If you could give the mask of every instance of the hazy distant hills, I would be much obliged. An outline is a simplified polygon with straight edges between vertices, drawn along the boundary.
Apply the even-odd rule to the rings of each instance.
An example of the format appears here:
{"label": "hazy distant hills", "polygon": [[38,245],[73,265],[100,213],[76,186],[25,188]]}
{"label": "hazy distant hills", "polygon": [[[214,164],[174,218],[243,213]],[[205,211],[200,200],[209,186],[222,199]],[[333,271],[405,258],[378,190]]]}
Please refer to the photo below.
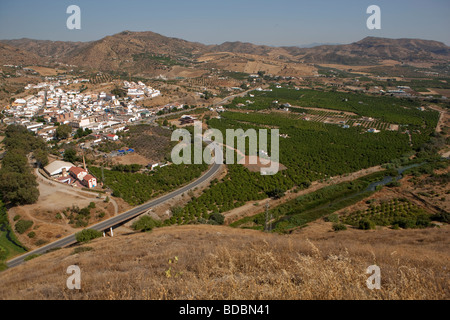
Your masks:
{"label": "hazy distant hills", "polygon": [[195,62],[197,58],[207,53],[224,52],[236,54],[248,54],[257,56],[286,57],[293,61],[301,61],[309,63],[321,63],[355,65],[375,64],[383,60],[395,60],[406,63],[411,62],[422,62],[441,63],[450,61],[450,48],[441,42],[415,39],[392,39],[369,37],[355,43],[343,45],[323,45],[310,48],[290,47],[273,47],[240,42],[226,42],[220,45],[207,45],[164,36],[153,32],[135,32],[125,31],[96,41],[86,42],[71,42],[34,40],[30,39],[6,40],[0,42],[0,63],[14,63],[19,64],[44,63],[57,61],[92,69],[134,72],[148,72],[152,73],[178,65],[196,67]]}
{"label": "hazy distant hills", "polygon": [[262,45],[257,45],[250,43],[236,41],[238,42],[226,42],[220,45],[209,46],[209,51],[220,52],[241,53],[245,54],[264,55],[269,55],[275,51],[280,49],[280,48]]}
{"label": "hazy distant hills", "polygon": [[22,38],[23,39],[11,40],[3,40],[2,42],[6,44],[38,55],[41,57],[49,57],[57,59],[60,58],[64,58],[71,55],[69,54],[75,50],[84,48],[89,45],[89,42],[69,42],[59,41],[37,40]]}
{"label": "hazy distant hills", "polygon": [[400,62],[442,62],[449,61],[450,55],[450,47],[440,42],[427,40],[411,39],[393,39],[368,37],[360,41],[346,45],[327,45],[298,50],[291,50],[292,55],[301,55],[306,62],[319,63],[335,63],[352,65],[376,63],[382,60],[396,60]]}
{"label": "hazy distant hills", "polygon": [[33,64],[41,62],[42,58],[34,53],[26,50],[22,50],[21,48],[11,46],[5,43],[0,42],[0,65],[24,65]]}

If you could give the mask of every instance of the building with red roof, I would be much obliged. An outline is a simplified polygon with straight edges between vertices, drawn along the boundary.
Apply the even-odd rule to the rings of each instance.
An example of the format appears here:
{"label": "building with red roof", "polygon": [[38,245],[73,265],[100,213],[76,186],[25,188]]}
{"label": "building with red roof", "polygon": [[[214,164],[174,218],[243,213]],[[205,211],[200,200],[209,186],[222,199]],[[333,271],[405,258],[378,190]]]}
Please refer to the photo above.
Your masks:
{"label": "building with red roof", "polygon": [[76,167],[74,166],[69,169],[69,172],[71,176],[81,181],[82,181],[85,176],[88,175],[88,172],[82,168]]}
{"label": "building with red roof", "polygon": [[88,188],[93,188],[97,186],[97,181],[95,177],[89,174],[85,175],[82,181],[82,184]]}

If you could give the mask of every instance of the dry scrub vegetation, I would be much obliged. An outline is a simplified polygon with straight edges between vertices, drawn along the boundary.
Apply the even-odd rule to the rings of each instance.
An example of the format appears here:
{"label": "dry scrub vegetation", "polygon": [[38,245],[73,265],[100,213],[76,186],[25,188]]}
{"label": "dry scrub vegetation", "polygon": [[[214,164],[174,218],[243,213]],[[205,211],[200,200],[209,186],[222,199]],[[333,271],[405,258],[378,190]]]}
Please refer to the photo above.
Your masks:
{"label": "dry scrub vegetation", "polygon": [[[371,231],[349,230],[337,233],[327,232],[308,238],[308,233],[288,235],[266,234],[256,231],[204,225],[160,228],[148,233],[118,236],[114,238],[101,238],[83,246],[91,250],[73,254],[74,248],[62,249],[31,260],[20,266],[0,273],[0,299],[448,299],[450,286],[448,241],[450,228],[446,226],[441,228],[422,230],[383,230]],[[366,285],[366,268],[374,263],[381,268],[381,290],[369,290]],[[78,265],[81,269],[81,290],[69,290],[65,287],[68,276],[65,271],[69,265]]]}

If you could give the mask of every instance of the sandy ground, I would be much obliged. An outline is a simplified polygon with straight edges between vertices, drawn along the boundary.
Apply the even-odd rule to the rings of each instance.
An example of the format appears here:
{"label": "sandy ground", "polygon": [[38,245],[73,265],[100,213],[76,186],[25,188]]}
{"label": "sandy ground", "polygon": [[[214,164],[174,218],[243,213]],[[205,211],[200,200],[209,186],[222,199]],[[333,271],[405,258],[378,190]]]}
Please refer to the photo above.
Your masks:
{"label": "sandy ground", "polygon": [[[90,222],[95,223],[99,221],[98,214],[102,211],[106,213],[104,219],[114,216],[118,212],[119,208],[114,199],[110,197],[110,203],[105,203],[104,198],[98,198],[97,194],[83,191],[55,182],[48,181],[40,175],[38,175],[39,190],[40,194],[38,201],[35,204],[15,207],[8,210],[9,219],[13,223],[15,215],[19,215],[25,220],[30,220],[34,222],[33,226],[26,232],[21,235],[17,233],[19,241],[27,247],[31,249],[39,247],[38,240],[49,242],[77,231],[70,225],[68,219],[60,212],[75,205],[81,208],[87,207],[92,202],[96,203],[96,208],[91,211],[91,217]],[[26,235],[33,230],[37,235],[31,239]],[[57,213],[61,213],[61,219],[56,218]]]}
{"label": "sandy ground", "polygon": [[28,68],[33,69],[41,75],[44,76],[54,76],[58,74],[60,72],[64,72],[66,71],[58,70],[51,68],[36,66],[29,66],[25,68]]}
{"label": "sandy ground", "polygon": [[117,157],[113,157],[112,160],[113,164],[122,164],[124,165],[137,164],[141,165],[146,166],[151,163],[153,163],[152,160],[145,157],[139,154],[135,153],[131,153],[126,155]]}
{"label": "sandy ground", "polygon": [[431,89],[441,95],[448,97],[450,97],[450,89]]}

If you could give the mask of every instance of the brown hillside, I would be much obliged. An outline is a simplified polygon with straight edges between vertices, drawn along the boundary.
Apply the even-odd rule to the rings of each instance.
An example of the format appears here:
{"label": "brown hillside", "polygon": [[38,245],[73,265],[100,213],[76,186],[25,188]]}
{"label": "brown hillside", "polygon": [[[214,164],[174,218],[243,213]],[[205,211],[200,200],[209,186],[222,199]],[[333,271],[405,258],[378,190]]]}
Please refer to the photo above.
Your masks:
{"label": "brown hillside", "polygon": [[[125,72],[154,75],[164,74],[171,71],[174,65],[188,66],[202,69],[208,66],[195,63],[195,59],[205,54],[223,52],[231,53],[242,60],[246,60],[245,55],[253,55],[258,62],[268,57],[285,61],[330,64],[357,65],[373,65],[385,60],[392,60],[405,63],[416,63],[420,62],[435,63],[441,63],[450,61],[450,48],[441,42],[415,39],[392,39],[369,37],[355,43],[344,45],[324,45],[311,48],[287,47],[274,47],[238,42],[226,42],[220,45],[205,45],[175,38],[171,38],[152,32],[135,32],[125,31],[96,41],[83,43],[79,42],[44,41],[27,39],[13,40],[4,40],[3,44],[15,47],[41,57],[52,57],[66,63],[105,71],[110,70]],[[170,58],[170,60],[162,60],[154,59],[155,56]]]}
{"label": "brown hillside", "polygon": [[3,65],[9,64],[12,65],[22,65],[20,66],[35,64],[39,63],[42,59],[38,56],[30,52],[22,50],[18,48],[10,46],[1,42],[0,43],[0,63]]}
{"label": "brown hillside", "polygon": [[360,41],[346,45],[326,45],[308,49],[298,49],[290,48],[289,53],[300,56],[307,62],[320,63],[332,63],[354,65],[374,64],[386,60],[394,60],[406,63],[411,62],[448,62],[450,58],[450,48],[441,42],[415,39],[393,39],[368,37]]}
{"label": "brown hillside", "polygon": [[69,56],[72,51],[83,48],[89,45],[89,42],[77,42],[59,41],[37,40],[22,38],[24,39],[10,40],[3,40],[2,42],[9,45],[26,51],[35,53],[41,57],[51,57],[56,59],[65,57]]}
{"label": "brown hillside", "polygon": [[[449,257],[449,227],[421,230],[383,230],[371,231],[349,230],[337,233],[331,231],[331,226],[323,222],[318,222],[311,225],[312,232],[306,231],[287,236],[210,225],[159,228],[152,232],[117,236],[113,238],[101,238],[80,247],[90,251],[73,254],[74,248],[62,249],[31,260],[20,266],[0,273],[0,299],[449,299],[450,278],[448,273]],[[375,264],[381,268],[381,290],[369,290],[366,285],[367,276],[365,272],[367,267]],[[66,289],[67,267],[77,265],[81,270],[81,291]]]}
{"label": "brown hillside", "polygon": [[101,39],[90,43],[85,47],[80,48],[70,53],[66,60],[76,65],[85,66],[101,70],[113,70],[135,72],[146,72],[153,73],[157,70],[164,70],[158,62],[152,63],[151,59],[137,59],[136,55],[142,54],[171,56],[174,59],[189,58],[205,51],[206,46],[199,44],[179,39],[166,37],[152,32],[130,32],[126,31],[121,33]]}

